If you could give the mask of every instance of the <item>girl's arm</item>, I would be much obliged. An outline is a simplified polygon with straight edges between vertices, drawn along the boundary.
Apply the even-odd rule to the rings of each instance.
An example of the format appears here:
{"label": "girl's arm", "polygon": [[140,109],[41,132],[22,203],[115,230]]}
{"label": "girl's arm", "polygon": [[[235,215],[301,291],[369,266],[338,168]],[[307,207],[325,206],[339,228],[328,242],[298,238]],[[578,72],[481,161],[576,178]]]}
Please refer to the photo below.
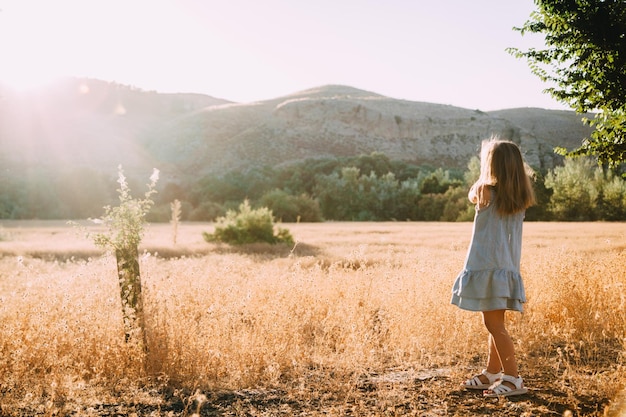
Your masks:
{"label": "girl's arm", "polygon": [[471,202],[476,205],[478,209],[481,209],[488,206],[490,203],[491,197],[490,186],[487,184],[480,184],[476,183],[471,187],[469,192],[468,197]]}
{"label": "girl's arm", "polygon": [[477,186],[476,182],[475,184],[473,184],[469,191],[468,196],[469,201],[473,204],[477,204],[478,200],[477,191],[476,192]]}

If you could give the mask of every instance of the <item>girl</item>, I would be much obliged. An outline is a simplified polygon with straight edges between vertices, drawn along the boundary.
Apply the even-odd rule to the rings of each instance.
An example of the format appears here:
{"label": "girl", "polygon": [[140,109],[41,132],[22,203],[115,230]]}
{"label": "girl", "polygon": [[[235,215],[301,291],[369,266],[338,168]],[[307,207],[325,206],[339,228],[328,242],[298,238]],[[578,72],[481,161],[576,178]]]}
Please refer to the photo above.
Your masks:
{"label": "girl", "polygon": [[462,386],[466,389],[483,390],[484,396],[491,397],[519,395],[528,392],[518,372],[513,343],[505,327],[505,310],[522,311],[522,305],[526,300],[520,269],[522,226],[525,210],[536,202],[532,187],[519,147],[511,142],[493,138],[482,142],[480,176],[469,192],[469,200],[476,205],[472,236],[463,271],[459,274],[453,286],[451,303],[465,310],[482,312],[483,321],[489,333],[487,367],[480,374],[466,381]]}

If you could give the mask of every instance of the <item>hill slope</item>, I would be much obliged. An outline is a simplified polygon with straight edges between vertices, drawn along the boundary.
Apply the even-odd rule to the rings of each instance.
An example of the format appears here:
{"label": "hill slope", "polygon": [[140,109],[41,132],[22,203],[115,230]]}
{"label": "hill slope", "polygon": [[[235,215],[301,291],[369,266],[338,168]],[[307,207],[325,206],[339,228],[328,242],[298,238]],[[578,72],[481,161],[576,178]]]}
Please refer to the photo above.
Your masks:
{"label": "hill slope", "polygon": [[12,91],[7,88],[0,88],[0,159],[7,165],[23,167],[34,166],[52,169],[69,166],[86,166],[115,173],[117,165],[121,164],[132,169],[150,170],[162,162],[155,160],[145,151],[137,140],[141,133],[160,125],[165,121],[211,105],[229,103],[228,101],[198,94],[161,94],[139,90],[132,87],[97,80],[72,78],[38,91],[26,93]]}
{"label": "hill slope", "polygon": [[555,146],[576,147],[590,130],[576,113],[536,109],[514,109],[488,113],[445,105],[398,100],[344,86],[326,86],[271,100],[246,104],[234,104],[210,107],[173,121],[150,137],[146,144],[152,155],[161,160],[169,159],[180,168],[183,175],[201,172],[220,172],[257,165],[280,165],[307,158],[368,154],[375,151],[384,153],[391,158],[438,166],[465,168],[470,158],[478,153],[481,141],[493,134],[519,142],[529,163],[535,167],[550,168],[560,159],[552,151]]}
{"label": "hill slope", "polygon": [[274,166],[291,163],[307,158],[368,154],[375,151],[384,153],[391,158],[436,166],[465,168],[471,156],[478,154],[481,141],[493,134],[519,142],[529,163],[535,167],[550,168],[560,159],[551,152],[555,146],[577,147],[590,130],[574,112],[533,109],[509,109],[489,113],[445,105],[399,100],[346,86],[328,85],[265,101],[241,104],[198,94],[160,94],[96,80],[70,79],[45,92],[22,95],[4,89],[0,102],[0,158],[6,166],[42,166],[50,168],[73,166],[84,166],[115,173],[118,163],[131,170],[140,170],[145,173],[156,167],[168,175],[187,178],[262,165]]}

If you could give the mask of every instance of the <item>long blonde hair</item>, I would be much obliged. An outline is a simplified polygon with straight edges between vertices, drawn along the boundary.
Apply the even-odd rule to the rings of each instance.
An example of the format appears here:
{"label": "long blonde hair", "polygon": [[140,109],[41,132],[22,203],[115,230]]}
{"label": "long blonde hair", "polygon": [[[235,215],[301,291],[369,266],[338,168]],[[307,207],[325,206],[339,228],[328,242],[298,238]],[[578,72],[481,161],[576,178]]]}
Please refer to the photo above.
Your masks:
{"label": "long blonde hair", "polygon": [[476,190],[488,185],[495,188],[495,198],[493,202],[498,213],[505,215],[513,214],[522,211],[535,204],[535,197],[530,177],[532,170],[524,161],[519,146],[513,142],[493,137],[482,142],[481,155],[481,172],[478,181],[471,187]]}

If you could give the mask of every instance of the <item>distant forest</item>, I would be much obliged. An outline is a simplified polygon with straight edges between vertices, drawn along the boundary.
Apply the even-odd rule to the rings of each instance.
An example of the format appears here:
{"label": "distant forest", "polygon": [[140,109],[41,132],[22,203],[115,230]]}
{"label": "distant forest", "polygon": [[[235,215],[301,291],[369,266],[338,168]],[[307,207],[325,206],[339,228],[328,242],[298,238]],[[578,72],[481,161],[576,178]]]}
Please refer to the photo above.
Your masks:
{"label": "distant forest", "polygon": [[[479,160],[473,157],[465,171],[414,165],[401,161],[392,160],[380,153],[348,158],[311,159],[287,166],[256,168],[245,171],[234,171],[215,176],[206,176],[184,183],[163,180],[154,199],[155,205],[147,219],[152,222],[168,222],[171,218],[171,204],[177,199],[182,205],[182,221],[211,221],[238,207],[246,199],[251,206],[271,208],[276,220],[284,222],[357,221],[471,221],[475,212],[467,197],[468,188],[479,176]],[[101,217],[104,205],[115,205],[117,201],[116,173],[104,173],[88,168],[69,168],[65,171],[48,171],[43,168],[29,168],[22,172],[0,172],[0,219],[80,219]],[[536,221],[613,221],[626,220],[626,180],[603,169],[591,158],[565,159],[564,165],[536,175],[535,188],[539,204],[527,210],[526,219]],[[149,173],[144,178],[128,178],[132,192],[139,195],[145,191]]]}

